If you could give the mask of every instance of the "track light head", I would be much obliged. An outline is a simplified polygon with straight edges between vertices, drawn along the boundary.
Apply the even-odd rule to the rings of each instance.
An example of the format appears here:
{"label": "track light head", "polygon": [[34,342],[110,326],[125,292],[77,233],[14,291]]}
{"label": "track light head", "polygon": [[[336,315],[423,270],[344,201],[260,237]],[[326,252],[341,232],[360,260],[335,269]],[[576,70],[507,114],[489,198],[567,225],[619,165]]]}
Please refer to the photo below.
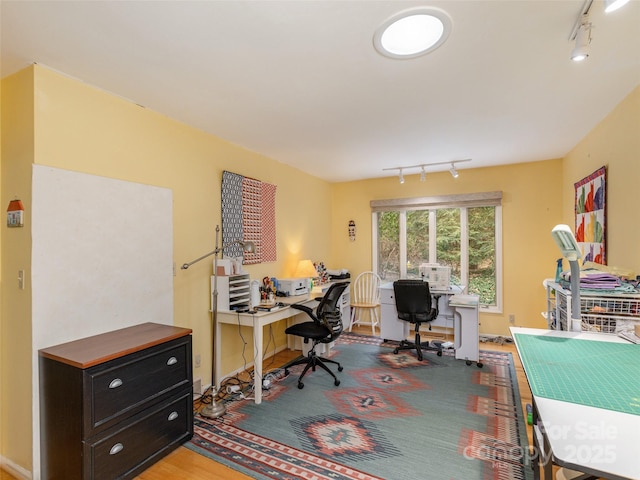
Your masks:
{"label": "track light head", "polygon": [[588,16],[584,14],[582,22],[577,30],[575,38],[576,41],[575,46],[571,54],[571,59],[576,62],[580,62],[588,58],[590,52],[591,34],[592,25],[588,20]]}
{"label": "track light head", "polygon": [[453,178],[458,178],[459,174],[455,167],[454,163],[452,163],[451,166],[450,170],[449,170]]}
{"label": "track light head", "polygon": [[399,182],[400,184],[404,184],[405,180],[404,181],[403,171],[401,167],[399,170]]}
{"label": "track light head", "polygon": [[616,10],[617,10],[630,1],[628,0],[605,0],[605,13],[610,13]]}

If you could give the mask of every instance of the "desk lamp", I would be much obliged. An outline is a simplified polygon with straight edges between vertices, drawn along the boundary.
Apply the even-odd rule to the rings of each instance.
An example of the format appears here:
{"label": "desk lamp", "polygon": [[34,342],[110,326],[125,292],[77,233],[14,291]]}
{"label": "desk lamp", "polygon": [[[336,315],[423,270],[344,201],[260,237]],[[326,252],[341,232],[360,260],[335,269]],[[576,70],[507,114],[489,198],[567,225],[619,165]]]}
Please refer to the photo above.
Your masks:
{"label": "desk lamp", "polygon": [[311,260],[307,259],[300,261],[294,274],[294,278],[307,278],[309,282],[309,293],[311,293],[311,283],[312,279],[318,276],[317,271]]}
{"label": "desk lamp", "polygon": [[181,269],[188,269],[191,265],[214,254],[213,276],[214,278],[213,288],[212,311],[212,347],[211,382],[212,398],[211,403],[206,405],[199,414],[207,418],[217,418],[223,415],[226,411],[224,404],[216,402],[217,390],[215,375],[215,334],[217,323],[217,312],[218,308],[217,303],[218,294],[217,285],[217,266],[218,254],[222,252],[227,248],[236,245],[242,246],[244,252],[255,253],[255,243],[248,241],[236,240],[218,247],[220,226],[216,226],[215,246],[214,250],[188,263],[183,264]]}
{"label": "desk lamp", "polygon": [[570,262],[571,286],[571,327],[567,326],[567,330],[577,331],[581,331],[580,296],[580,270],[578,262],[582,254],[579,246],[569,226],[562,224],[558,224],[552,230],[552,236],[564,256]]}

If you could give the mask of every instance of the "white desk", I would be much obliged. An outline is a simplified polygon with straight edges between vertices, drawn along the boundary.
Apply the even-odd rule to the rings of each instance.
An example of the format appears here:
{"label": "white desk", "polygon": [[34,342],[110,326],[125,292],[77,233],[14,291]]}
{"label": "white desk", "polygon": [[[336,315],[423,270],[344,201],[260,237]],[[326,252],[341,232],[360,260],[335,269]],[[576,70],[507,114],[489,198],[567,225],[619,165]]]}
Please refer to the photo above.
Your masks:
{"label": "white desk", "polygon": [[454,313],[454,342],[455,358],[464,360],[469,364],[475,361],[478,367],[484,366],[479,360],[479,316],[478,312],[479,302],[478,296],[474,295],[464,295],[460,294],[451,296],[448,303],[450,308],[452,308]]}
{"label": "white desk", "polygon": [[[254,397],[256,405],[262,402],[262,373],[263,327],[270,324],[299,315],[307,316],[305,312],[287,306],[274,309],[268,312],[242,313],[227,311],[218,311],[215,335],[215,375],[217,386],[219,388],[222,373],[220,369],[221,359],[221,324],[228,324],[252,327],[254,342]],[[299,303],[307,304],[314,308],[318,302],[308,295],[286,297],[278,297],[278,301],[288,304]]]}
{"label": "white desk", "polygon": [[[543,466],[543,479],[552,479],[552,463],[588,474],[609,479],[640,479],[640,415],[619,412],[611,410],[562,401],[533,395],[534,411],[534,453],[543,452],[539,459],[533,458]],[[510,327],[519,356],[523,359],[523,346],[518,344],[516,334],[559,337],[583,340],[592,340],[604,342],[629,343],[615,335],[586,332],[573,332]],[[611,373],[606,382],[634,382],[638,387],[638,395],[640,399],[640,373],[634,378],[616,378],[616,365],[612,363],[609,369]],[[531,385],[530,376],[534,374],[529,366],[523,360],[523,367],[528,380]],[[535,478],[541,478],[538,466],[534,470]],[[567,357],[566,362],[570,365],[577,360]],[[607,362],[608,357],[602,357],[601,362]],[[640,345],[638,349],[640,367]],[[610,394],[615,395],[615,387]]]}
{"label": "white desk", "polygon": [[[393,281],[380,285],[381,318],[380,321],[380,336],[385,340],[389,340],[400,341],[406,339],[409,333],[409,323],[405,321],[398,319],[394,296]],[[454,328],[454,312],[449,306],[449,297],[453,295],[462,293],[462,287],[453,286],[445,291],[431,291],[431,296],[440,296],[438,305],[439,315],[434,321],[430,322],[432,326],[436,326],[448,328]]]}
{"label": "white desk", "polygon": [[[215,377],[218,388],[223,375],[220,370],[221,358],[221,324],[228,324],[252,327],[254,342],[254,397],[256,405],[262,402],[262,376],[263,326],[283,320],[288,319],[288,326],[293,323],[299,318],[304,321],[311,320],[305,312],[287,306],[274,309],[268,312],[246,313],[241,313],[230,311],[218,311],[215,335]],[[286,297],[277,297],[277,301],[288,305],[296,303],[305,304],[314,309],[319,304],[315,298],[323,296],[332,284],[315,286],[310,294]],[[349,287],[343,293],[338,305],[342,313],[343,324],[350,316],[348,311],[349,305]],[[301,342],[300,346],[305,356],[309,347]],[[294,349],[293,339],[287,338],[288,347]],[[325,351],[330,350],[330,345],[324,345]]]}
{"label": "white desk", "polygon": [[[469,297],[462,294],[463,288],[459,286],[452,286],[445,291],[430,290],[432,297],[438,296],[438,317],[429,325],[454,329],[454,346],[457,359],[463,359],[469,362],[479,362],[478,331],[478,305],[474,304],[450,302],[452,298],[457,295],[461,297]],[[380,286],[381,309],[380,336],[385,340],[401,341],[408,338],[410,327],[409,323],[398,318],[394,297],[393,282],[388,282]],[[482,367],[482,363],[477,363],[478,367]]]}

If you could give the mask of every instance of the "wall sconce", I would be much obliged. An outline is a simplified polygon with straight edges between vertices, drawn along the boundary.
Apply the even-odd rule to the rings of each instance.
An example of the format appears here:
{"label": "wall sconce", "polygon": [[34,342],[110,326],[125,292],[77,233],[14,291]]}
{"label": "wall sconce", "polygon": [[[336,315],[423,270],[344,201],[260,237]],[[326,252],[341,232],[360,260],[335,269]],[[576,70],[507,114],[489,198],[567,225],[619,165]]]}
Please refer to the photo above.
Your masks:
{"label": "wall sconce", "polygon": [[349,238],[351,242],[354,242],[356,237],[356,225],[354,220],[350,220],[348,226],[348,228]]}

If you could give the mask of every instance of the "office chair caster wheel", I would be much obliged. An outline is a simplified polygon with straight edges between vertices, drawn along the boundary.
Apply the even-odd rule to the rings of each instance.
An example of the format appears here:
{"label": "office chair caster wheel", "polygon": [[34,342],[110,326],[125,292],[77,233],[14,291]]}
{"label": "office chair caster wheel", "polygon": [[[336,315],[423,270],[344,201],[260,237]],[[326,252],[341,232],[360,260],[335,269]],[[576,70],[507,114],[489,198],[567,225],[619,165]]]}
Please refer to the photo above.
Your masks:
{"label": "office chair caster wheel", "polygon": [[467,366],[469,366],[473,363],[471,361],[467,360],[465,361],[467,362],[465,362]]}
{"label": "office chair caster wheel", "polygon": [[477,366],[478,368],[482,368],[483,367],[483,363],[479,362],[477,362]]}
{"label": "office chair caster wheel", "polygon": [[437,356],[441,357],[442,355],[442,351],[437,351]]}
{"label": "office chair caster wheel", "polygon": [[341,366],[339,366],[338,369],[339,372],[342,372],[344,368]]}
{"label": "office chair caster wheel", "polygon": [[341,382],[339,382],[341,381],[336,379],[334,382],[335,387],[336,386],[339,386]]}
{"label": "office chair caster wheel", "polygon": [[397,349],[398,348],[394,349],[393,353],[396,354],[398,354],[399,350]]}
{"label": "office chair caster wheel", "polygon": [[298,382],[298,389],[302,389],[304,388],[304,384],[302,382]]}

